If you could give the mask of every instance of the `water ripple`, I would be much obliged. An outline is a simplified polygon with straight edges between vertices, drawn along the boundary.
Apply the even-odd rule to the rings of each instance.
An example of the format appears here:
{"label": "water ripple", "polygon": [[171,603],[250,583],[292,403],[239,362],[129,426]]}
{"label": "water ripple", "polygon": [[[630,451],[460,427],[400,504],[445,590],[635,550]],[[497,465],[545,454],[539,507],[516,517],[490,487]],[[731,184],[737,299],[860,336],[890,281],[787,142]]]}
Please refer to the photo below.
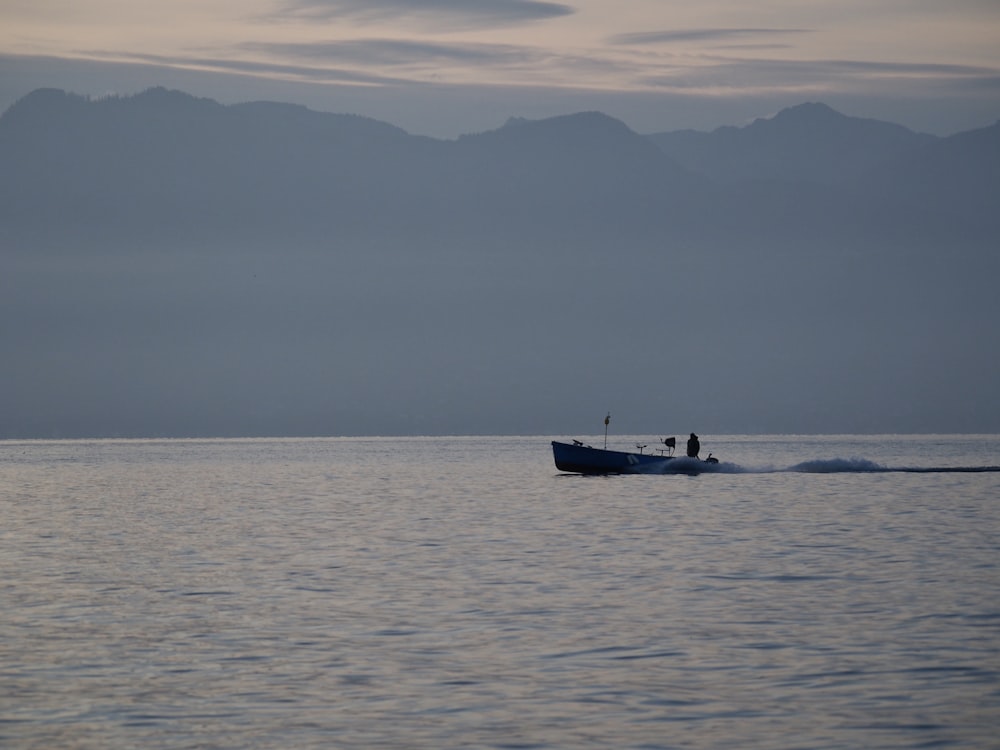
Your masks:
{"label": "water ripple", "polygon": [[[0,746],[14,748],[241,748],[746,748],[995,747],[1000,711],[1000,480],[993,472],[732,472],[697,477],[633,476],[604,481],[561,481],[551,472],[547,438],[268,441],[139,441],[21,444],[0,467],[4,491],[0,504]],[[840,455],[863,438],[735,440],[719,454],[749,453],[747,466],[780,454],[794,467],[817,455]],[[883,439],[889,466],[930,466],[976,460],[985,467],[996,444],[970,437],[954,456],[939,456],[941,440]]]}

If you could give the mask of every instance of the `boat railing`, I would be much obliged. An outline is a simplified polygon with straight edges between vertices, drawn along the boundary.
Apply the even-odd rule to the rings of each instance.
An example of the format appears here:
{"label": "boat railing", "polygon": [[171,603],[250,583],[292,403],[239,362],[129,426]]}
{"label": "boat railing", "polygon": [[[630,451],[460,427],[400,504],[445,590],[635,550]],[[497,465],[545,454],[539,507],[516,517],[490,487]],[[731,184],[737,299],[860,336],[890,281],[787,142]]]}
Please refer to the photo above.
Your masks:
{"label": "boat railing", "polygon": [[673,437],[660,439],[660,443],[662,443],[664,447],[658,449],[661,455],[664,455],[667,451],[666,455],[671,456],[673,455],[676,444],[676,438]]}

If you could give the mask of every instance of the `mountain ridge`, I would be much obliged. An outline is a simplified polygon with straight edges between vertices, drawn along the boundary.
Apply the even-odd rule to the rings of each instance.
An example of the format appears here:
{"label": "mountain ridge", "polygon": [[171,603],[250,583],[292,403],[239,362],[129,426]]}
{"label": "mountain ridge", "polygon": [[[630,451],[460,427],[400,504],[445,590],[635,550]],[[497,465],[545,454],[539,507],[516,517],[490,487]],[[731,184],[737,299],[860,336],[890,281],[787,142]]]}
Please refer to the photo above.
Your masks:
{"label": "mountain ridge", "polygon": [[[448,217],[474,234],[473,216],[491,224],[493,213],[547,222],[550,235],[565,221],[593,222],[595,211],[625,232],[640,231],[692,233],[713,223],[718,214],[755,216],[751,226],[781,226],[783,215],[761,216],[777,203],[824,200],[844,203],[833,214],[849,213],[860,194],[876,200],[873,185],[890,202],[926,212],[937,199],[951,211],[960,209],[966,181],[981,194],[997,185],[990,159],[977,159],[974,151],[995,149],[998,137],[992,130],[943,138],[921,135],[894,124],[845,116],[823,104],[805,103],[739,129],[728,125],[708,133],[685,131],[640,136],[619,120],[598,112],[581,112],[538,120],[510,119],[499,128],[446,141],[411,135],[394,125],[358,115],[319,113],[301,106],[267,102],[227,105],[158,87],[130,97],[87,98],[52,89],[33,91],[0,116],[0,193],[22,208],[7,219],[16,227],[38,214],[73,215],[90,205],[105,230],[117,209],[128,205],[135,222],[162,226],[186,214],[192,227],[219,219],[213,232],[224,233],[236,226],[306,230],[322,236],[334,224],[375,231],[396,221],[424,226]],[[912,175],[934,173],[933,164],[958,153],[972,152],[948,164],[948,192],[913,190]],[[984,201],[979,195],[966,204],[978,206]]]}
{"label": "mountain ridge", "polygon": [[[994,327],[1000,315],[996,287],[1000,126],[934,140],[811,106],[719,136],[743,166],[771,154],[763,173],[699,173],[691,152],[665,153],[659,143],[602,113],[582,112],[539,121],[509,120],[498,129],[445,141],[409,134],[389,123],[268,102],[230,106],[158,89],[147,96],[96,101],[57,91],[40,91],[0,116],[0,304],[5,360],[0,437],[286,434],[543,434],[595,406],[636,415],[634,430],[655,431],[665,418],[707,432],[986,432],[1000,429],[995,383],[1000,374]],[[890,141],[881,149],[843,139],[844,132]],[[816,140],[828,126],[838,137]]]}
{"label": "mountain ridge", "polygon": [[785,109],[770,118],[760,118],[745,127],[724,126],[708,132],[686,130],[651,134],[650,138],[666,153],[685,166],[721,182],[733,183],[755,179],[813,182],[823,184],[844,184],[856,179],[881,161],[937,141],[939,137],[916,133],[902,126],[871,119],[846,116],[823,104],[808,103]]}

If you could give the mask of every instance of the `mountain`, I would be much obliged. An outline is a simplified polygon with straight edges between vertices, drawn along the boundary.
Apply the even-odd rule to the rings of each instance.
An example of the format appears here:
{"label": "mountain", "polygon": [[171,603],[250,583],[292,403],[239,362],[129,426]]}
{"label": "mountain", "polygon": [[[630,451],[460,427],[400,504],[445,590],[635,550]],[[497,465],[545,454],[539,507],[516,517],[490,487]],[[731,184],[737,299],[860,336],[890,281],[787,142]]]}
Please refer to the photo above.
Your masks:
{"label": "mountain", "polygon": [[611,409],[637,433],[994,431],[1000,428],[1000,407],[993,396],[1000,366],[994,331],[1000,308],[996,293],[1000,127],[934,139],[897,126],[845,117],[821,105],[803,105],[741,129],[646,136],[599,112],[583,112],[537,121],[512,119],[497,129],[442,142],[368,118],[263,102],[227,106],[174,91],[154,89],[135,96],[88,99],[52,89],[32,92],[0,116],[0,337],[3,348],[0,437],[520,433],[586,433],[591,417]]}
{"label": "mountain", "polygon": [[670,157],[692,171],[724,183],[769,180],[785,182],[825,184],[844,184],[862,175],[875,164],[937,141],[934,136],[915,133],[901,126],[874,120],[845,116],[823,104],[809,103],[783,110],[773,117],[759,119],[744,127],[724,126],[709,133],[687,130],[653,134],[648,137]]}
{"label": "mountain", "polygon": [[680,170],[643,138],[609,117],[587,112],[542,123],[510,123],[499,130],[445,142],[410,135],[391,125],[356,116],[323,114],[288,105],[260,103],[228,106],[156,88],[133,97],[89,101],[57,91],[37,91],[19,102],[0,119],[0,189],[8,207],[19,206],[8,226],[27,225],[43,231],[57,225],[107,238],[157,230],[171,233],[182,223],[187,232],[249,236],[299,234],[321,237],[331,232],[381,233],[448,222],[457,227],[499,215],[537,219],[550,224],[570,220],[564,213],[589,201],[605,207],[611,202],[624,211],[655,198],[687,194]]}
{"label": "mountain", "polygon": [[5,173],[3,195],[22,204],[14,223],[32,223],[45,229],[56,216],[58,225],[103,238],[147,234],[151,228],[168,232],[182,224],[188,232],[254,234],[262,224],[282,233],[302,224],[304,217],[323,226],[337,219],[341,208],[353,218],[358,195],[398,176],[395,168],[390,175],[379,168],[400,153],[409,158],[419,158],[418,141],[398,128],[361,117],[315,113],[300,107],[260,103],[228,107],[179,93],[155,88],[137,96],[89,101],[57,91],[37,91],[16,104],[0,120],[0,161]]}
{"label": "mountain", "polygon": [[647,137],[680,166],[727,188],[733,217],[758,232],[777,221],[812,232],[839,232],[851,226],[855,235],[896,238],[909,234],[916,242],[929,235],[982,243],[992,233],[1000,230],[1000,213],[990,207],[1000,187],[1000,125],[943,138],[914,132],[896,124],[842,115],[824,104],[811,103],[796,106],[743,127],[723,126],[709,133],[686,130],[653,134]]}
{"label": "mountain", "polygon": [[653,239],[741,236],[746,230],[799,239],[815,231],[851,235],[853,225],[871,229],[883,207],[898,223],[902,211],[932,222],[941,209],[982,229],[995,226],[988,202],[997,187],[997,127],[942,139],[915,133],[897,125],[843,116],[822,104],[803,104],[742,128],[724,127],[710,133],[683,131],[642,136],[605,114],[587,112],[536,121],[512,119],[496,130],[444,141],[411,135],[392,125],[359,116],[314,112],[299,106],[261,102],[229,106],[161,88],[133,96],[91,100],[54,90],[33,91],[0,117],[0,231],[11,237],[72,233],[79,240],[108,241],[138,236],[227,238],[254,241],[269,237],[393,236],[401,231],[434,233],[447,223],[451,231],[478,237],[500,231],[525,240],[565,235],[568,224],[577,228],[584,241],[625,235]]}
{"label": "mountain", "polygon": [[905,208],[933,212],[938,220],[959,222],[973,232],[996,232],[1000,225],[1000,213],[997,209],[997,197],[1000,193],[1000,121],[992,126],[936,140],[905,152],[892,154],[874,163],[852,186],[873,201],[886,197]]}

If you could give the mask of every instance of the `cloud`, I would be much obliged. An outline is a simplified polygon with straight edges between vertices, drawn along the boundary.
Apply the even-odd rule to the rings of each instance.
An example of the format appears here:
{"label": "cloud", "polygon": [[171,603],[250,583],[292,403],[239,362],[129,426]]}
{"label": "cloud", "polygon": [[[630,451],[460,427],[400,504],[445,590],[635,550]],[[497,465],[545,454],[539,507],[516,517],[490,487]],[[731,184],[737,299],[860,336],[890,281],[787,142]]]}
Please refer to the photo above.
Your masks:
{"label": "cloud", "polygon": [[290,0],[275,16],[280,18],[347,19],[362,23],[407,19],[430,25],[452,28],[470,28],[515,25],[569,15],[575,12],[569,5],[538,0]]}
{"label": "cloud", "polygon": [[346,63],[362,65],[403,65],[422,62],[459,63],[469,65],[494,65],[512,63],[521,64],[537,60],[541,54],[530,48],[513,45],[491,44],[451,44],[395,39],[360,39],[355,40],[303,43],[248,42],[239,45],[239,49],[254,54],[261,53],[281,59],[308,60],[324,64],[331,63]]}
{"label": "cloud", "polygon": [[610,44],[623,45],[639,45],[696,41],[703,42],[741,40],[784,35],[812,33],[810,29],[752,28],[704,28],[626,33],[613,36],[609,39]]}
{"label": "cloud", "polygon": [[832,76],[857,76],[861,77],[878,76],[936,78],[972,78],[993,77],[998,74],[997,69],[979,66],[930,63],[904,63],[858,60],[784,60],[762,59],[729,59],[724,61],[726,65],[737,66],[752,66],[768,72],[778,72],[785,71],[821,79]]}
{"label": "cloud", "polygon": [[314,42],[246,42],[235,47],[236,57],[245,54],[258,58],[297,62],[320,69],[329,66],[376,71],[384,75],[402,76],[415,83],[466,83],[474,81],[481,85],[547,86],[564,87],[582,77],[594,84],[613,82],[635,77],[636,66],[597,55],[586,56],[561,54],[548,49],[526,45],[482,43],[445,43],[408,39],[369,38],[363,39]]}
{"label": "cloud", "polygon": [[321,83],[335,83],[371,85],[399,84],[412,82],[406,79],[339,68],[294,65],[213,57],[175,56],[94,50],[87,53],[88,57],[120,63],[134,63],[180,69],[198,70],[221,73],[283,78]]}
{"label": "cloud", "polygon": [[857,60],[754,59],[716,56],[702,58],[699,64],[674,68],[657,75],[648,75],[642,80],[645,85],[667,89],[712,91],[737,90],[750,94],[802,91],[855,93],[884,91],[889,84],[898,88],[908,82],[920,86],[953,83],[972,84],[995,89],[999,74],[996,69],[979,66],[925,63],[899,63]]}

